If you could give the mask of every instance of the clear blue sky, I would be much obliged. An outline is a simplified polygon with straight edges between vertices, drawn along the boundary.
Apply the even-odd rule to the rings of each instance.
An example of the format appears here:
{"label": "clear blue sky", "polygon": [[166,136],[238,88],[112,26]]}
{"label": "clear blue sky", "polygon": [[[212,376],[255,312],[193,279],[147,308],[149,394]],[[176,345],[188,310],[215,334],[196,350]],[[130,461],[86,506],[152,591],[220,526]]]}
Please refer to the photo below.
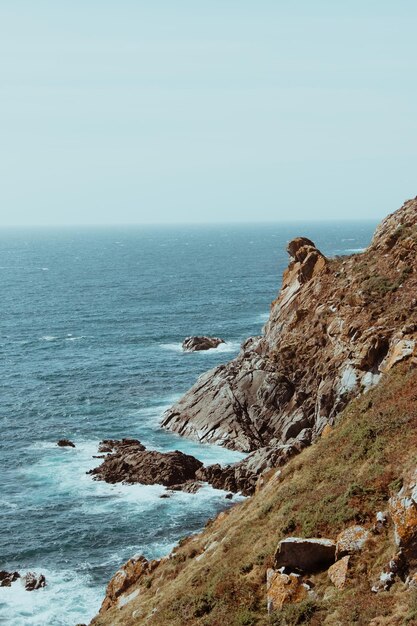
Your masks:
{"label": "clear blue sky", "polygon": [[344,2],[317,0],[39,0],[0,0],[0,224],[109,224],[113,223],[247,221],[342,218],[380,218],[399,207],[405,199],[417,195],[417,1],[355,0]]}

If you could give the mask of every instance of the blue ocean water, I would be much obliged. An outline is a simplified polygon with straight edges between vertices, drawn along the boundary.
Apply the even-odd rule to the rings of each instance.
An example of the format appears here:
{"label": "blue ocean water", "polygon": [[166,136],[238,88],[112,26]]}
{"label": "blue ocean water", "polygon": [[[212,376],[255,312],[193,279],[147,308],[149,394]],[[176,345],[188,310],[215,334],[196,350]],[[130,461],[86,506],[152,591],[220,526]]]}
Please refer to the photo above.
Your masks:
{"label": "blue ocean water", "polygon": [[[0,499],[0,569],[43,572],[49,582],[45,589],[28,593],[19,582],[0,590],[0,623],[16,626],[73,626],[78,622],[88,622],[98,610],[109,578],[126,559],[139,552],[150,558],[162,556],[184,535],[201,529],[209,517],[230,505],[223,492],[206,487],[195,495],[177,493],[168,499],[161,499],[162,487],[111,485],[93,481],[85,472],[99,462],[92,458],[102,438],[138,437],[147,447],[162,450],[181,449],[207,462],[229,462],[242,457],[237,453],[187,441],[159,429],[160,414],[193,383],[200,373],[235,356],[244,338],[261,332],[288,261],[285,243],[297,234],[311,237],[326,255],[357,252],[369,243],[375,223],[334,223],[192,227],[162,227],[65,230],[4,230],[0,232],[0,279],[2,299],[0,322],[1,393],[0,398],[2,477]],[[221,349],[185,355],[180,349],[181,340],[189,334],[210,334],[223,337],[227,343]],[[76,443],[76,449],[58,449],[55,441],[66,436]]]}

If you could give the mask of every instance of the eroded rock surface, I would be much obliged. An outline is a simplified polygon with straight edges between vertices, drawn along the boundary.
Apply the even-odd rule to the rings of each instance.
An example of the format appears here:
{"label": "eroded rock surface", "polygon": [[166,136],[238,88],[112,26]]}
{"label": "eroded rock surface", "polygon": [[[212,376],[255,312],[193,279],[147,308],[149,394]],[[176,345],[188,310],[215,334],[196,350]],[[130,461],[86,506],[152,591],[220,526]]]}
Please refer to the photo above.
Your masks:
{"label": "eroded rock surface", "polygon": [[217,348],[221,344],[226,342],[222,339],[214,337],[202,336],[192,336],[184,339],[182,346],[183,350],[187,352],[202,351]]}
{"label": "eroded rock surface", "polygon": [[195,458],[179,451],[167,452],[148,451],[138,440],[125,439],[121,441],[106,440],[100,444],[99,451],[109,450],[102,464],[88,472],[97,480],[103,480],[112,484],[120,482],[131,484],[138,483],[149,485],[154,484],[160,484],[166,486],[178,485],[195,479],[197,470],[201,468],[203,464]]}
{"label": "eroded rock surface", "polygon": [[[327,425],[331,425],[350,399],[374,386],[383,374],[403,359],[417,359],[417,200],[411,200],[381,223],[369,247],[363,254],[327,260],[310,239],[299,237],[288,244],[290,263],[284,274],[279,297],[272,303],[270,316],[262,336],[248,339],[235,359],[202,375],[191,389],[164,415],[162,426],[192,439],[249,452],[261,450],[258,471],[262,472],[316,439]],[[206,469],[206,479],[232,490],[245,489],[248,494],[256,477],[250,477],[256,458],[250,457],[233,468],[222,472],[216,467]]]}
{"label": "eroded rock surface", "polygon": [[57,441],[57,446],[62,447],[68,447],[75,448],[75,444],[71,441],[68,439],[61,439]]}

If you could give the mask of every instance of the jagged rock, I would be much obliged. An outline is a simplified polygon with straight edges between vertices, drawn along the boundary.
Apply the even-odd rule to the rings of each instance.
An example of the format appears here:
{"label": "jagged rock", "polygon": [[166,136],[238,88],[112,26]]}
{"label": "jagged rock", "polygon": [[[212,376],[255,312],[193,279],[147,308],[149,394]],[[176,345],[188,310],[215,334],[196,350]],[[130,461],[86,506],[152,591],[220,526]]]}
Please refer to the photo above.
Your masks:
{"label": "jagged rock", "polygon": [[57,446],[62,447],[70,447],[75,448],[75,444],[71,441],[68,439],[61,439],[57,441]]}
{"label": "jagged rock", "polygon": [[153,561],[149,562],[146,558],[141,555],[137,555],[126,562],[115,574],[110,581],[106,589],[106,595],[104,600],[100,609],[101,614],[105,612],[110,608],[115,605],[121,595],[133,585],[138,582],[145,575],[151,573],[158,563],[157,561]]}
{"label": "jagged rock", "polygon": [[299,575],[291,573],[287,574],[271,569],[267,569],[267,609],[269,614],[282,608],[286,604],[300,602],[306,598],[308,594],[308,586],[302,583],[302,579]]}
{"label": "jagged rock", "polygon": [[122,440],[118,440],[106,439],[101,441],[98,447],[98,453],[109,453],[113,452],[124,451],[128,449],[132,450],[143,451],[146,449],[139,440],[135,439],[123,438]]}
{"label": "jagged rock", "polygon": [[218,464],[200,468],[196,474],[197,479],[208,482],[215,488],[219,489],[228,490],[235,493],[240,492],[245,496],[252,495],[255,491],[260,474],[271,468],[283,465],[304,446],[299,442],[295,442],[291,445],[282,445],[274,448],[272,447],[261,448],[248,455],[245,459],[232,465],[222,466]]}
{"label": "jagged rock", "polygon": [[25,588],[27,591],[31,591],[46,587],[46,580],[44,574],[37,574],[33,572],[28,572],[23,578],[25,584]]}
{"label": "jagged rock", "polygon": [[287,567],[305,572],[312,572],[325,569],[335,561],[336,544],[333,540],[321,538],[306,538],[290,537],[280,541],[275,556],[275,561],[274,565],[276,569],[283,567]]}
{"label": "jagged rock", "polygon": [[200,481],[191,480],[180,484],[170,486],[170,490],[175,491],[182,491],[187,493],[194,494],[201,489],[203,485]]}
{"label": "jagged rock", "polygon": [[[368,390],[378,382],[382,374],[402,358],[417,359],[417,321],[413,319],[417,286],[417,239],[407,231],[417,226],[417,200],[411,200],[384,221],[377,231],[370,246],[363,254],[331,260],[326,259],[310,239],[296,238],[288,244],[290,263],[283,276],[282,287],[277,299],[272,303],[270,317],[265,327],[263,336],[251,338],[244,342],[238,356],[226,365],[221,365],[202,375],[191,389],[164,415],[162,426],[185,436],[203,442],[218,444],[248,453],[261,448],[277,448],[297,442],[306,445],[317,438],[328,424],[333,425],[337,416],[353,396]],[[223,483],[238,482],[229,469],[224,475]],[[401,310],[398,310],[397,290],[401,284]],[[238,471],[243,474],[244,463]]]}
{"label": "jagged rock", "polygon": [[365,545],[370,538],[370,532],[361,526],[352,526],[342,531],[338,536],[336,542],[336,559],[362,551]]}
{"label": "jagged rock", "polygon": [[379,534],[387,527],[388,523],[388,516],[387,512],[378,511],[376,515],[376,521],[372,529],[372,533]]}
{"label": "jagged rock", "polygon": [[102,480],[113,484],[119,482],[131,484],[135,483],[148,484],[159,484],[167,486],[177,485],[194,480],[198,469],[203,465],[200,461],[179,451],[167,452],[148,451],[138,440],[124,440],[120,442],[114,440],[106,446],[113,451],[108,453],[101,465],[87,472],[93,476],[95,480]]}
{"label": "jagged rock", "polygon": [[345,556],[332,565],[328,570],[328,575],[331,581],[337,589],[343,589],[346,585],[349,567],[350,556]]}
{"label": "jagged rock", "polygon": [[226,342],[222,339],[214,337],[202,336],[192,336],[184,339],[182,346],[183,350],[187,352],[208,350],[210,349],[217,348],[221,344]]}
{"label": "jagged rock", "polygon": [[13,582],[20,578],[20,574],[16,571],[12,572],[8,572],[4,570],[3,570],[1,571],[0,572],[0,587],[10,587]]}

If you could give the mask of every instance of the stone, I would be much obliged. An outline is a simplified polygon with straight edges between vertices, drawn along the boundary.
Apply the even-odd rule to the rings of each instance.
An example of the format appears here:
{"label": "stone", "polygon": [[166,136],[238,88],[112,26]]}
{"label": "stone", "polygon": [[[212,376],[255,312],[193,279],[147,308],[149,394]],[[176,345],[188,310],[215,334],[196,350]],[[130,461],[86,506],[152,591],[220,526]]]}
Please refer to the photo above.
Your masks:
{"label": "stone", "polygon": [[350,556],[345,556],[328,568],[328,575],[331,581],[337,589],[343,589],[346,585],[347,578],[349,567]]}
{"label": "stone", "polygon": [[26,590],[31,591],[43,588],[46,586],[46,580],[44,574],[37,574],[33,572],[28,572],[23,578]]}
{"label": "stone", "polygon": [[345,529],[338,535],[336,542],[336,559],[362,551],[365,545],[370,538],[370,532],[361,526],[356,525]]}
{"label": "stone", "polygon": [[62,447],[70,447],[75,448],[75,444],[71,441],[68,439],[61,439],[57,441],[57,446]]}
{"label": "stone", "polygon": [[[148,451],[138,440],[108,441],[105,446],[101,445],[101,451],[105,447],[112,450],[106,456],[102,464],[88,472],[96,480],[102,480],[112,484],[120,482],[128,484],[140,483],[149,485],[154,484],[159,484],[170,487],[195,480],[197,470],[201,468],[203,464],[198,460],[179,451],[168,452]],[[196,484],[192,488],[196,490]]]}
{"label": "stone", "polygon": [[199,481],[190,480],[176,485],[174,485],[170,486],[170,490],[175,491],[182,491],[186,493],[193,494],[197,493],[202,487],[203,483]]}
{"label": "stone", "polygon": [[151,572],[154,565],[141,555],[137,555],[126,562],[114,575],[110,581],[106,589],[106,594],[99,613],[103,613],[116,604],[120,596],[130,588],[134,584],[138,582],[145,575]]}
{"label": "stone", "polygon": [[292,573],[287,574],[271,569],[267,569],[267,609],[269,614],[280,609],[287,604],[300,602],[308,597],[308,587],[304,585],[300,576]]}
{"label": "stone", "polygon": [[0,587],[10,587],[13,582],[20,578],[20,574],[16,571],[12,572],[8,572],[8,571],[3,570],[1,571],[0,572]]}
{"label": "stone", "polygon": [[274,565],[276,570],[282,567],[287,567],[305,572],[312,572],[326,569],[331,564],[335,561],[336,544],[333,540],[321,538],[308,538],[290,537],[280,541],[276,552]]}
{"label": "stone", "polygon": [[216,348],[220,345],[225,343],[224,340],[216,337],[200,336],[192,336],[184,339],[182,343],[182,347],[185,352],[202,351]]}

